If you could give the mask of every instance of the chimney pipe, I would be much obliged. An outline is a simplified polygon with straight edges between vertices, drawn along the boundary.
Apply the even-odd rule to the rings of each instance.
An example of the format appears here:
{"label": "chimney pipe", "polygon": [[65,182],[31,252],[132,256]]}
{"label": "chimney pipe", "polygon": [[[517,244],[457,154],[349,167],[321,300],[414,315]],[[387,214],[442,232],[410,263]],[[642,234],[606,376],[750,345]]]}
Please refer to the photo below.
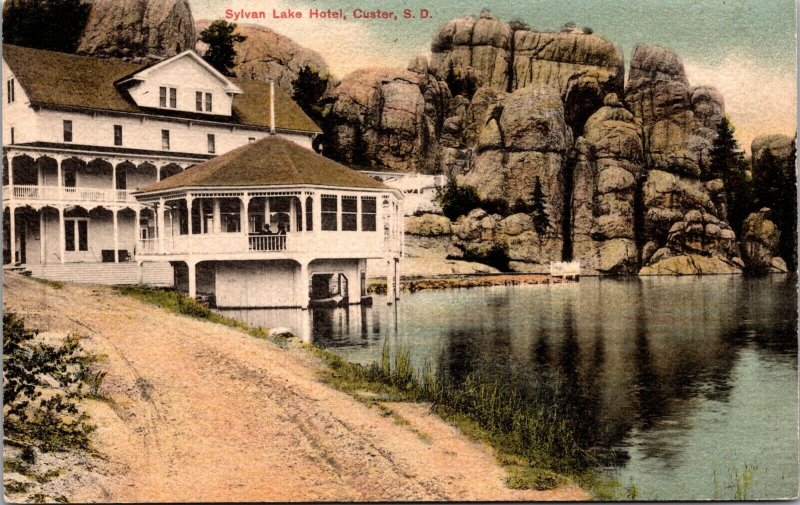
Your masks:
{"label": "chimney pipe", "polygon": [[273,135],[275,134],[275,104],[274,81],[270,81],[270,134]]}

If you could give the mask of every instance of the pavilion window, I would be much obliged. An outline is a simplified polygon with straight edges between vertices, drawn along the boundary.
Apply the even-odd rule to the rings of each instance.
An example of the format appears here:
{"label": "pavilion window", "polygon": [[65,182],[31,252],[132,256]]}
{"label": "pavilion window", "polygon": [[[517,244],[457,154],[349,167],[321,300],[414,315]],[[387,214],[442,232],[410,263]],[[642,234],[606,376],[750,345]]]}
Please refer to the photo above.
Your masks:
{"label": "pavilion window", "polygon": [[342,231],[356,231],[357,229],[358,214],[357,209],[358,204],[357,197],[353,196],[342,196]]}
{"label": "pavilion window", "polygon": [[167,88],[163,86],[159,88],[159,106],[163,108],[167,108]]}
{"label": "pavilion window", "polygon": [[323,195],[321,198],[321,229],[327,231],[337,231],[338,198],[334,195]]}
{"label": "pavilion window", "polygon": [[361,207],[362,231],[376,231],[377,227],[376,222],[377,206],[375,197],[361,197]]}
{"label": "pavilion window", "polygon": [[201,111],[202,113],[203,107],[203,93],[199,91],[197,91],[195,96],[196,98],[196,104],[195,102],[196,107],[196,111]]}
{"label": "pavilion window", "polygon": [[207,137],[207,144],[208,152],[212,154],[216,152],[215,145],[215,135],[213,134],[208,134]]}
{"label": "pavilion window", "polygon": [[177,92],[176,88],[170,88],[170,108],[177,108]]}
{"label": "pavilion window", "polygon": [[208,112],[212,112],[212,94],[210,93],[205,93],[205,111]]}
{"label": "pavilion window", "polygon": [[63,120],[63,138],[64,142],[72,142],[73,138],[73,124],[71,120]]}
{"label": "pavilion window", "polygon": [[162,142],[162,149],[165,150],[169,150],[170,148],[170,134],[169,130],[161,130]]}
{"label": "pavilion window", "polygon": [[120,125],[115,125],[113,126],[114,134],[114,145],[117,146],[122,146],[123,142],[122,139],[122,126]]}
{"label": "pavilion window", "polygon": [[306,231],[313,231],[313,198],[307,196],[306,201]]}

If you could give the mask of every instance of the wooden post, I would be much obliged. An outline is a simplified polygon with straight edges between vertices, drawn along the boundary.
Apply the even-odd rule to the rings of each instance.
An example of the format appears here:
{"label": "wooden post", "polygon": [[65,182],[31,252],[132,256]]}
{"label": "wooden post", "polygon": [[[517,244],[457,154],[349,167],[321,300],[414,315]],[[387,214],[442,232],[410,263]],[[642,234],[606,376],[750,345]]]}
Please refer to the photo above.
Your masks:
{"label": "wooden post", "polygon": [[119,248],[118,225],[118,209],[111,209],[112,213],[113,240],[114,252],[114,262],[117,263],[119,262]]}
{"label": "wooden post", "polygon": [[134,257],[138,251],[139,232],[141,209],[137,206],[134,210],[134,220],[133,224],[134,242],[133,241],[134,247]]}
{"label": "wooden post", "polygon": [[164,220],[165,198],[161,197],[159,200],[157,210],[157,228],[156,233],[158,238],[159,250],[160,255],[165,253],[164,228],[165,225]]}
{"label": "wooden post", "polygon": [[394,287],[394,282],[395,278],[394,273],[392,269],[393,259],[387,259],[387,292],[386,290],[387,298],[387,304],[391,305],[395,302]]}
{"label": "wooden post", "polygon": [[66,250],[65,243],[65,228],[64,211],[64,207],[60,206],[58,209],[59,213],[59,231],[60,253],[60,261],[62,264],[65,263],[65,254]]}
{"label": "wooden post", "polygon": [[39,227],[40,249],[40,264],[45,264],[46,260],[46,236],[44,212],[44,206],[39,211]]}
{"label": "wooden post", "polygon": [[9,207],[9,214],[10,218],[9,225],[9,242],[10,264],[12,266],[16,264],[16,237],[15,214],[15,208],[12,204]]}
{"label": "wooden post", "polygon": [[213,223],[211,232],[216,234],[221,233],[221,214],[220,197],[214,197],[212,201],[212,215]]}
{"label": "wooden post", "polygon": [[249,193],[245,192],[240,198],[240,232],[247,237],[249,225],[248,212],[250,198]]}
{"label": "wooden post", "polygon": [[196,298],[196,264],[191,261],[187,262],[188,272],[188,295],[192,298]]}

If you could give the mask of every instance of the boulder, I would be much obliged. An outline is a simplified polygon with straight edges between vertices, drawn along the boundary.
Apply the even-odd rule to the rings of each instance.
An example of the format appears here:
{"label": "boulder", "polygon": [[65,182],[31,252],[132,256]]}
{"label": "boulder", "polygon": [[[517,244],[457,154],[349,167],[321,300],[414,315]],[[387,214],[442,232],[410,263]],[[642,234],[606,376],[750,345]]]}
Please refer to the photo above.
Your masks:
{"label": "boulder", "polygon": [[427,236],[435,236],[450,235],[452,232],[450,220],[445,216],[433,214],[424,214],[421,216],[409,216],[405,217],[405,232],[410,235]]}
{"label": "boulder", "polygon": [[[329,67],[321,55],[266,27],[259,25],[237,23],[236,33],[246,37],[245,41],[236,43],[234,47],[236,53],[234,72],[237,77],[265,81],[273,81],[291,95],[294,91],[294,83],[302,69],[307,67],[322,77],[327,78],[329,74]],[[195,25],[197,35],[211,23],[207,20],[200,20]],[[196,46],[197,52],[202,55],[207,49],[207,45],[198,40]]]}
{"label": "boulder", "polygon": [[751,151],[754,161],[760,158],[767,149],[778,159],[786,159],[791,155],[792,149],[793,138],[786,135],[778,134],[770,134],[756,137],[751,143]]}
{"label": "boulder", "polygon": [[671,256],[660,260],[642,268],[639,273],[640,276],[663,275],[693,275],[716,274],[741,274],[741,266],[733,261],[727,261],[721,258],[704,256],[697,254],[682,254],[684,255]]}
{"label": "boulder", "polygon": [[751,213],[745,220],[742,226],[741,243],[742,258],[748,270],[755,272],[764,273],[771,269],[773,260],[777,255],[780,242],[780,232],[775,223],[771,220],[772,212],[769,208],[763,208],[758,211]]}
{"label": "boulder", "polygon": [[151,63],[195,47],[196,35],[193,18],[188,0],[93,0],[87,21],[76,50],[77,54],[124,59],[140,63]]}

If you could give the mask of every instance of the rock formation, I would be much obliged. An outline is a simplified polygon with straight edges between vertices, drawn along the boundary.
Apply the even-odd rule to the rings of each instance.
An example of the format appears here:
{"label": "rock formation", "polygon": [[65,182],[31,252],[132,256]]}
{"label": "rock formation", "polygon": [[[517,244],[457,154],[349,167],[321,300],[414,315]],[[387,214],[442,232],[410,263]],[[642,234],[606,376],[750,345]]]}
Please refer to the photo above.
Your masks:
{"label": "rock formation", "polygon": [[741,241],[742,257],[748,270],[756,273],[775,272],[786,272],[787,268],[783,259],[777,256],[780,239],[780,232],[771,218],[772,211],[768,208],[764,208],[750,214],[743,223]]}
{"label": "rock formation", "polygon": [[[266,27],[250,24],[237,24],[236,33],[246,36],[246,40],[235,44],[236,54],[234,72],[240,78],[268,81],[273,80],[291,95],[294,91],[293,84],[303,68],[308,67],[322,77],[327,77],[329,73],[328,65],[319,53],[298,44],[289,38],[279,34]],[[210,24],[206,19],[196,22],[195,27],[198,34]],[[198,53],[202,55],[208,47],[198,39],[196,46]]]}
{"label": "rock formation", "polygon": [[329,114],[329,122],[332,126],[326,131],[327,143],[324,153],[345,163],[379,169],[388,169],[410,172],[435,173],[439,171],[439,138],[443,127],[444,111],[450,96],[446,84],[427,73],[427,64],[414,59],[408,70],[388,69],[366,69],[350,73],[325,98],[332,104]]}
{"label": "rock formation", "polygon": [[636,272],[639,259],[636,241],[635,196],[637,181],[642,176],[643,150],[639,124],[630,112],[624,109],[616,94],[606,95],[605,105],[591,116],[585,126],[585,136],[577,142],[578,159],[573,176],[571,228],[574,257],[580,259],[584,271],[608,274],[627,274]]}
{"label": "rock formation", "polygon": [[93,0],[89,16],[77,49],[77,53],[95,56],[119,58],[139,62],[150,63],[195,47],[196,37],[192,15],[188,0]]}

